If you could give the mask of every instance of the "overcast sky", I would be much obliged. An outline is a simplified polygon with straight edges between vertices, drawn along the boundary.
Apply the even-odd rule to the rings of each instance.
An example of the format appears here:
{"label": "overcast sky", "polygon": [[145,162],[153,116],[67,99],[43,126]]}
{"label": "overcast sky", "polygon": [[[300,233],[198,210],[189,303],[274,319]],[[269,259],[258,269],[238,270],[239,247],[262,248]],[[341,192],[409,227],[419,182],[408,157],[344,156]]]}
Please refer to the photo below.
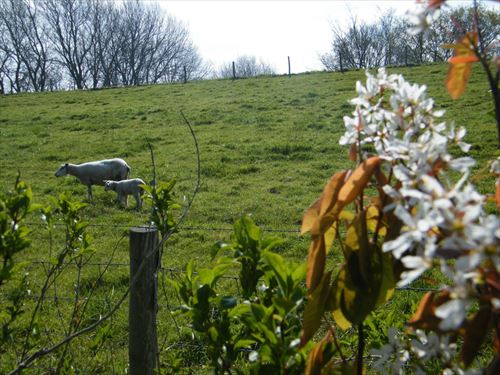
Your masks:
{"label": "overcast sky", "polygon": [[[163,0],[159,3],[169,13],[185,23],[195,44],[205,60],[210,62],[216,67],[223,63],[232,61],[241,55],[255,56],[272,65],[279,74],[287,72],[287,56],[290,56],[292,72],[296,73],[306,71],[321,70],[322,66],[318,59],[318,54],[328,52],[332,36],[331,23],[346,25],[351,15],[365,21],[376,20],[382,13],[391,8],[395,9],[398,14],[404,15],[406,11],[415,7],[415,0],[353,0],[349,1],[337,0],[308,1],[300,0],[268,0],[236,1],[190,0]],[[465,1],[452,1],[452,3],[472,3]]]}

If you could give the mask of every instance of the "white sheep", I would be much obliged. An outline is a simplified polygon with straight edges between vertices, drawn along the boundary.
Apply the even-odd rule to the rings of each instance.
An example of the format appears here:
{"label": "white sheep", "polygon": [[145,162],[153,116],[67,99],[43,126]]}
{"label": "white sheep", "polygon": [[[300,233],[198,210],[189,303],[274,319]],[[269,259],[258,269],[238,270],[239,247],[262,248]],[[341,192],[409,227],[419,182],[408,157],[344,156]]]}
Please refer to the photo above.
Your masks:
{"label": "white sheep", "polygon": [[88,191],[88,199],[92,201],[92,185],[105,185],[105,180],[115,180],[117,181],[127,179],[130,171],[130,168],[124,160],[117,158],[112,159],[76,164],[66,163],[61,165],[55,173],[56,177],[64,176],[68,174],[77,177],[82,184],[87,185]]}
{"label": "white sheep", "polygon": [[111,180],[105,181],[105,191],[112,190],[117,192],[117,200],[126,207],[128,199],[128,195],[133,195],[136,201],[136,209],[139,210],[142,206],[142,202],[141,197],[144,192],[144,190],[141,185],[145,185],[144,181],[138,178],[133,178],[135,179],[130,179],[118,181],[113,181]]}

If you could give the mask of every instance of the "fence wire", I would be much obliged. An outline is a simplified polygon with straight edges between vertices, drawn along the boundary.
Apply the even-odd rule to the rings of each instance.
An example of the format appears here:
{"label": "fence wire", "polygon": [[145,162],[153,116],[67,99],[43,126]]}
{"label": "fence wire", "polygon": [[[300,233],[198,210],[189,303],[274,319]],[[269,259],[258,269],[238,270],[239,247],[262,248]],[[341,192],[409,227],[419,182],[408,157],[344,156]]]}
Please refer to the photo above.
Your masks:
{"label": "fence wire", "polygon": [[[185,270],[173,267],[159,267],[159,274],[160,280],[158,294],[158,320],[159,324],[158,341],[161,358],[178,355],[182,355],[183,364],[186,368],[200,366],[208,363],[206,348],[191,328],[178,315],[182,304],[173,287],[165,279],[177,280],[185,274]],[[110,367],[103,369],[95,369],[88,367],[88,363],[75,364],[75,368],[80,368],[82,373],[89,371],[116,373],[121,371],[114,367],[116,363],[122,363],[123,358],[116,358],[118,352],[126,353],[127,337],[127,330],[122,321],[117,322],[118,319],[123,320],[125,306],[121,306],[120,318],[114,318],[113,326],[119,326],[123,336],[118,338],[118,342],[115,342],[115,337],[110,338],[99,348],[107,353],[101,355],[108,357]],[[47,336],[55,340],[64,330],[62,319],[62,310],[71,308],[75,300],[75,293],[70,293],[72,286],[58,286],[59,289],[46,294],[43,302],[46,309],[60,315],[61,320],[60,327],[54,332],[44,332]],[[100,273],[102,269],[106,269],[105,277],[116,275],[116,270],[120,269],[125,273],[129,272],[130,263],[126,261],[107,262],[93,261],[85,264],[86,268],[98,267]],[[100,306],[108,306],[113,304],[113,293],[118,294],[120,286],[112,286],[112,291],[105,291],[103,295],[92,295],[93,303],[100,312]],[[414,292],[418,293],[437,292],[438,288],[418,287],[407,286],[395,289],[400,293]],[[242,287],[237,276],[226,275],[221,278],[227,281],[238,296]],[[28,268],[42,268],[44,272],[53,263],[43,259],[30,259]],[[217,231],[226,230],[232,232],[233,228],[219,228],[190,226],[182,229],[196,231],[202,230]],[[36,364],[36,371],[46,371],[54,364],[48,361],[46,366],[42,362]],[[298,233],[299,230],[288,230],[268,228],[262,230],[286,233]],[[342,333],[340,340],[356,334],[351,329]],[[31,294],[27,298],[32,301],[36,301],[40,298],[39,294]],[[79,297],[80,303],[88,302],[88,298],[82,293]],[[76,267],[75,262],[68,262],[64,267]],[[116,225],[115,228],[130,228],[130,226]],[[0,301],[4,301],[7,297],[0,293]],[[105,225],[90,224],[90,226],[100,227]],[[126,282],[128,275],[122,279]],[[163,360],[165,366],[169,361]],[[106,280],[102,281],[106,286]],[[366,359],[370,361],[371,356]],[[94,332],[91,336],[95,336]]]}

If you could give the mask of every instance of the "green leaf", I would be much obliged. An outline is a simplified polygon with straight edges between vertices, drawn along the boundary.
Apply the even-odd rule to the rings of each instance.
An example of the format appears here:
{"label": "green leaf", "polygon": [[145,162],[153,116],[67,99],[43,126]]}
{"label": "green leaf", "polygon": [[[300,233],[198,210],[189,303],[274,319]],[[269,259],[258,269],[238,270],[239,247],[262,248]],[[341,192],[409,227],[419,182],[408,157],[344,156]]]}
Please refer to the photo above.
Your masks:
{"label": "green leaf", "polygon": [[275,250],[274,249],[279,246],[283,245],[284,241],[282,239],[275,237],[267,237],[263,239],[262,238],[261,244],[262,252]]}
{"label": "green leaf", "polygon": [[214,288],[216,283],[220,278],[224,276],[227,270],[231,265],[227,263],[223,263],[221,264],[217,264],[214,268],[210,269],[203,269],[199,271],[198,277],[198,281],[202,284],[208,284],[212,288]]}
{"label": "green leaf", "polygon": [[212,326],[212,327],[209,328],[207,332],[209,337],[212,342],[217,342],[219,335],[219,334],[216,328]]}
{"label": "green leaf", "polygon": [[188,262],[186,266],[186,276],[188,280],[192,280],[193,270],[193,264],[194,262],[192,258],[188,261]]}
{"label": "green leaf", "polygon": [[280,288],[284,294],[286,294],[287,288],[287,278],[288,274],[286,265],[284,259],[279,255],[275,253],[269,252],[264,252],[262,256],[263,261],[271,268],[278,282]]}
{"label": "green leaf", "polygon": [[238,350],[244,348],[248,348],[256,344],[257,342],[256,340],[250,339],[241,339],[236,342],[233,348],[235,349],[233,350]]}
{"label": "green leaf", "polygon": [[243,303],[236,306],[229,312],[228,316],[231,318],[235,318],[242,317],[247,315],[251,315],[251,307],[250,303],[246,302]]}
{"label": "green leaf", "polygon": [[274,345],[278,344],[278,338],[273,330],[270,329],[263,323],[256,322],[257,331],[263,333],[266,340],[268,342],[272,345]]}
{"label": "green leaf", "polygon": [[225,248],[230,249],[232,248],[229,245],[223,241],[217,241],[211,248],[210,252],[212,261],[215,258],[221,250]]}
{"label": "green leaf", "polygon": [[256,319],[258,321],[266,321],[268,318],[272,313],[273,308],[272,307],[268,308],[262,305],[258,304],[251,304],[250,306],[250,310],[252,314]]}
{"label": "green leaf", "polygon": [[305,263],[301,263],[293,270],[292,275],[292,280],[293,278],[295,284],[298,284],[302,282],[305,278],[307,271],[307,264]]}
{"label": "green leaf", "polygon": [[257,247],[261,237],[261,232],[259,227],[255,225],[253,221],[247,216],[243,216],[243,217],[236,221],[234,227],[236,239],[239,244],[244,248],[253,248]]}
{"label": "green leaf", "polygon": [[332,311],[332,316],[337,324],[341,329],[346,330],[350,328],[351,324],[347,318],[344,315],[342,311],[341,304],[342,293],[345,287],[346,269],[345,263],[339,271],[335,280],[330,288],[328,299],[326,303],[325,310],[328,311]]}
{"label": "green leaf", "polygon": [[380,253],[381,257],[382,265],[380,287],[378,297],[376,304],[378,306],[388,301],[392,296],[394,292],[396,285],[396,278],[394,277],[393,266],[393,259],[391,253]]}
{"label": "green leaf", "polygon": [[[347,261],[345,284],[340,300],[341,304],[342,313],[352,324],[360,324],[375,307],[379,298],[383,278],[382,273],[384,269],[381,260],[382,255],[380,249],[376,246],[369,246],[362,252],[352,252]],[[364,261],[367,265],[367,271],[368,280],[365,281],[361,276],[361,261],[360,257],[364,257]]]}

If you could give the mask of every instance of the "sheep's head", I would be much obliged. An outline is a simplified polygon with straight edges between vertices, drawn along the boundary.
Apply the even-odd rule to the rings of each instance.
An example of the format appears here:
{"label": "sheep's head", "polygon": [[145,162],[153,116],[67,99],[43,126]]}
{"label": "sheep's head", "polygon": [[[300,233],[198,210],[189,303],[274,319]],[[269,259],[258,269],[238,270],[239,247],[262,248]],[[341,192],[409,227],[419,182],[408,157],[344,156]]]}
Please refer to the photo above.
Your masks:
{"label": "sheep's head", "polygon": [[65,163],[60,166],[55,173],[55,176],[58,177],[64,176],[67,175],[68,171],[67,172],[68,163]]}
{"label": "sheep's head", "polygon": [[115,182],[110,180],[106,180],[104,181],[105,185],[105,191],[112,190],[113,188],[113,182]]}

